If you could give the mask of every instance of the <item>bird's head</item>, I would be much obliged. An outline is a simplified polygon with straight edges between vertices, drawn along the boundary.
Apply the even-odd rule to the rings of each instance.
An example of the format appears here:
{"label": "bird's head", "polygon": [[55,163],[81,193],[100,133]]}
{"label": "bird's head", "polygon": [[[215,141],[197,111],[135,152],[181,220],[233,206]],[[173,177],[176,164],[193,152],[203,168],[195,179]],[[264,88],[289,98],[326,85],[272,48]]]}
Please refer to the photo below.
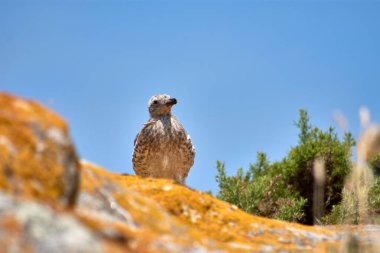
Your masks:
{"label": "bird's head", "polygon": [[172,106],[178,102],[175,98],[171,98],[169,95],[165,94],[158,94],[160,95],[155,95],[151,97],[148,104],[148,108],[149,112],[152,117],[157,117],[161,116],[170,115]]}

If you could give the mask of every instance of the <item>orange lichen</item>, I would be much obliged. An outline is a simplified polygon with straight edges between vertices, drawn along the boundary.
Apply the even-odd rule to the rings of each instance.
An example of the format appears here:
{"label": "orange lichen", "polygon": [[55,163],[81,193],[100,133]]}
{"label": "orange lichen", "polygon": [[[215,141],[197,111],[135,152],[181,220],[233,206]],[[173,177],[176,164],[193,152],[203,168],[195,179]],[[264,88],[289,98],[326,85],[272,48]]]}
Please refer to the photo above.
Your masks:
{"label": "orange lichen", "polygon": [[13,216],[3,216],[0,220],[0,227],[2,231],[6,231],[0,238],[1,251],[4,252],[10,252],[15,251],[15,245],[17,245],[17,248],[19,252],[27,253],[31,253],[34,252],[28,244],[24,241],[20,240],[22,236],[23,230],[21,225],[17,219]]}
{"label": "orange lichen", "polygon": [[[150,234],[152,238],[163,233],[170,233],[170,226],[168,220],[173,224],[181,227],[192,240],[207,248],[209,245],[203,244],[205,238],[213,241],[216,248],[228,250],[228,252],[257,251],[264,247],[270,247],[271,251],[283,250],[287,251],[298,250],[310,250],[316,247],[323,251],[334,247],[338,247],[336,233],[328,229],[320,227],[312,227],[272,220],[250,215],[229,204],[216,199],[211,196],[174,183],[170,180],[160,179],[142,178],[135,176],[129,176],[110,173],[94,165],[87,163],[82,163],[83,178],[81,190],[92,192],[103,184],[93,179],[104,180],[124,190],[125,191],[114,192],[113,196],[115,201],[130,212],[134,220],[140,223],[143,233]],[[135,206],[145,206],[149,211],[135,210],[131,205],[131,199],[142,202]],[[158,221],[163,219],[162,209],[170,216],[166,222],[167,228],[163,227]],[[152,209],[151,203],[147,200],[153,200],[160,206]],[[331,241],[328,243],[321,243],[324,241]],[[137,197],[140,195],[144,196],[144,198]],[[123,195],[126,191],[129,195]],[[152,221],[156,220],[156,226]]]}
{"label": "orange lichen", "polygon": [[0,112],[0,159],[0,188],[17,195],[22,195],[29,198],[35,198],[55,204],[59,199],[62,203],[69,205],[73,203],[75,198],[67,193],[67,189],[71,187],[66,181],[67,170],[73,168],[66,168],[72,163],[76,163],[77,160],[74,149],[67,135],[68,130],[64,121],[57,115],[33,101],[18,98],[4,93],[0,93],[0,106],[2,109]]}
{"label": "orange lichen", "polygon": [[[105,171],[93,165],[86,163],[82,163],[81,197],[79,199],[77,213],[85,223],[98,233],[102,234],[108,234],[110,229],[114,236],[106,237],[107,241],[116,242],[113,237],[120,238],[127,238],[128,249],[139,252],[173,252],[161,244],[168,240],[167,245],[173,244],[176,248],[190,248],[202,238],[202,234],[198,231],[183,225],[176,217],[172,217],[154,201],[136,192],[117,183],[114,179],[114,174]],[[104,206],[97,205],[98,209],[107,211],[102,212],[94,210],[90,211],[91,207],[88,207],[83,199],[89,196],[101,201]],[[106,215],[112,212],[116,216],[123,212],[126,214],[121,219],[109,220]],[[164,248],[152,251],[152,247]],[[222,247],[215,246],[211,246],[220,249]],[[107,227],[107,231],[103,230]]]}

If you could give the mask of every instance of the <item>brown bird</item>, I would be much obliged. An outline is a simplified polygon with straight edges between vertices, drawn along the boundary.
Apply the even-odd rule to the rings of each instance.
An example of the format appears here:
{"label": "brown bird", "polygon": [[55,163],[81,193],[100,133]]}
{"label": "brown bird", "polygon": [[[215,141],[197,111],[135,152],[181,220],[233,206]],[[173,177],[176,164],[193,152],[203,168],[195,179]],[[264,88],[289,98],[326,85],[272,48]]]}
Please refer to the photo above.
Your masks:
{"label": "brown bird", "polygon": [[181,124],[171,112],[172,106],[177,104],[177,100],[165,94],[154,95],[149,101],[148,107],[150,118],[137,135],[134,141],[133,164],[133,168],[136,174],[143,177],[150,177],[174,179],[178,183],[182,184],[188,175],[190,169],[194,163],[195,151],[190,138]]}

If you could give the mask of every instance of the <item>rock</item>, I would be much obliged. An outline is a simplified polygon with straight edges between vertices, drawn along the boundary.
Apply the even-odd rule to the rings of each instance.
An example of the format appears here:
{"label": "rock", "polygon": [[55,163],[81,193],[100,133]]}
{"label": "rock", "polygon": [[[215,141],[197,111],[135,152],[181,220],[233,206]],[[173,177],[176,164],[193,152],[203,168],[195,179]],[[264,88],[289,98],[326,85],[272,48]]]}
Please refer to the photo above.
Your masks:
{"label": "rock", "polygon": [[29,201],[21,200],[0,191],[0,238],[1,252],[39,252],[43,253],[78,252],[92,252],[94,253],[103,252],[102,246],[96,235],[71,215],[58,212],[47,206]]}
{"label": "rock", "polygon": [[78,200],[77,211],[83,221],[91,226],[102,236],[108,240],[119,241],[125,243],[125,247],[132,252],[290,252],[298,251],[311,252],[316,249],[325,252],[331,248],[339,248],[341,237],[338,233],[322,227],[313,227],[262,218],[250,215],[229,204],[216,199],[207,194],[196,191],[164,179],[141,178],[136,176],[121,175],[110,173],[99,167],[87,162],[81,162],[82,175],[80,195]]}
{"label": "rock", "polygon": [[68,135],[68,129],[64,121],[56,114],[44,108],[35,102],[15,97],[4,93],[0,93],[0,188],[14,195],[38,199],[49,203],[53,205],[57,204],[61,204],[65,206],[72,206],[75,202],[77,194],[79,180],[78,161],[74,148]]}
{"label": "rock", "polygon": [[[123,182],[124,176],[110,173],[94,165],[87,162],[81,162],[82,177],[80,192],[76,212],[81,217],[83,222],[89,226],[107,241],[119,244],[126,250],[133,252],[192,252],[196,253],[205,252],[221,252],[222,248],[217,242],[205,240],[203,243],[197,243],[203,235],[197,231],[185,225],[175,217],[169,213],[154,200],[149,197],[143,195],[131,188],[125,186]],[[146,182],[139,178],[142,182]],[[172,184],[169,180],[168,184]],[[193,240],[197,237],[197,241]]]}

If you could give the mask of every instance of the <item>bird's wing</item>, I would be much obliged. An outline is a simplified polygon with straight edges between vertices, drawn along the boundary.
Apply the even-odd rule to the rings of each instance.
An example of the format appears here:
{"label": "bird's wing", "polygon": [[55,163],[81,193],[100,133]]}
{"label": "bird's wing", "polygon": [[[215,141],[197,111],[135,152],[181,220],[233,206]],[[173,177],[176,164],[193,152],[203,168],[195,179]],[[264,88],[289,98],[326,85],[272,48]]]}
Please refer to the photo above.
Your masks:
{"label": "bird's wing", "polygon": [[191,140],[190,135],[188,135],[185,131],[186,138],[185,143],[184,141],[185,147],[183,150],[184,151],[186,155],[185,156],[186,170],[182,171],[182,178],[184,179],[187,177],[190,170],[194,163],[195,155],[196,152]]}
{"label": "bird's wing", "polygon": [[135,137],[134,142],[134,146],[136,146],[136,143],[138,138],[140,134],[140,131]]}
{"label": "bird's wing", "polygon": [[195,147],[193,145],[189,134],[187,134],[186,137],[187,137],[187,141],[186,141],[188,148],[190,151],[192,157],[194,160],[195,152],[196,154]]}
{"label": "bird's wing", "polygon": [[134,145],[135,147],[138,141],[139,137],[144,130],[148,127],[152,125],[156,122],[156,120],[152,120],[152,119],[150,120],[146,123],[145,123],[140,131],[136,136],[134,140]]}

